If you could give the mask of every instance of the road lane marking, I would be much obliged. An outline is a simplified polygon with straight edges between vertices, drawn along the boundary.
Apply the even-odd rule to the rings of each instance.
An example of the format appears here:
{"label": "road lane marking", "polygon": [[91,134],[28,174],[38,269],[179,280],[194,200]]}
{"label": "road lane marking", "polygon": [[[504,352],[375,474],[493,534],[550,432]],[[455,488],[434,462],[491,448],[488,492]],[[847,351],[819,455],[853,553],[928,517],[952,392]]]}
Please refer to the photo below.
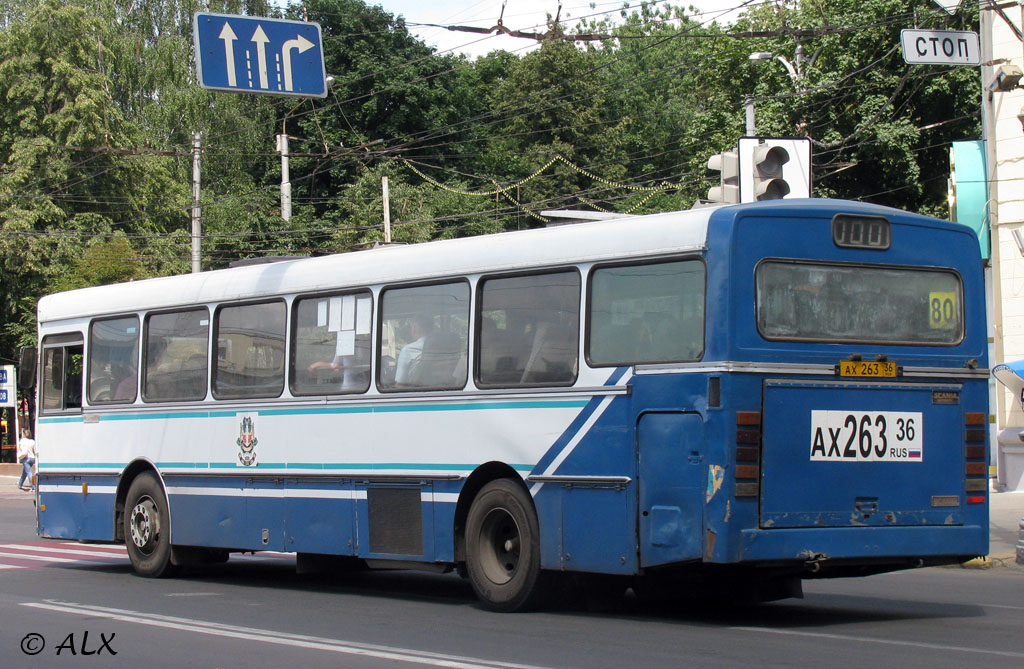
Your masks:
{"label": "road lane marking", "polygon": [[1001,605],[995,604],[979,604],[979,606],[991,608],[996,608],[1014,610],[1024,611],[1024,606]]}
{"label": "road lane marking", "polygon": [[755,632],[791,636],[796,636],[834,640],[920,648],[943,651],[950,651],[1015,658],[1024,658],[1024,652],[1003,651],[987,649],[909,641],[847,635],[786,630],[758,627],[729,627],[730,630],[746,632]]}
{"label": "road lane marking", "polygon": [[22,606],[57,612],[104,618],[124,622],[241,640],[246,640],[403,662],[456,669],[541,669],[540,667],[461,656],[442,654],[397,647],[368,644],[341,640],[236,626],[208,621],[144,613],[128,610],[50,600],[39,602],[21,602]]}

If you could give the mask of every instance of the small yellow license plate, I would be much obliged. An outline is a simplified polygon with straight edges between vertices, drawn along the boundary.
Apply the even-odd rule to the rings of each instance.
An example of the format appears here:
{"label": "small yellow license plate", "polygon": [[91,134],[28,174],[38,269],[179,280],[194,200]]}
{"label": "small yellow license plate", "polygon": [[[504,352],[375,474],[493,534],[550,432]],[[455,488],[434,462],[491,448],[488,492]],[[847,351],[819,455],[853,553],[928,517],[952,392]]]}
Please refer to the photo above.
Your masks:
{"label": "small yellow license plate", "polygon": [[840,376],[847,377],[860,377],[893,378],[897,377],[897,365],[893,362],[865,361],[840,361],[839,366]]}

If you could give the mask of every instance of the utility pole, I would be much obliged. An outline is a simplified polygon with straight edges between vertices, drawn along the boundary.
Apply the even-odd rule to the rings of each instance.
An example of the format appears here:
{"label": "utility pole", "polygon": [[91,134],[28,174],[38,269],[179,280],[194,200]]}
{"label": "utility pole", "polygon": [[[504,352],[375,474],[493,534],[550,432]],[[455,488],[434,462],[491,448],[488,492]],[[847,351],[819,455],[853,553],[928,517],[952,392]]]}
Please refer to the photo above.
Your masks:
{"label": "utility pole", "polygon": [[191,211],[191,273],[201,273],[201,219],[200,196],[200,167],[201,133],[195,132],[193,136],[192,195],[193,199]]}
{"label": "utility pole", "polygon": [[290,222],[292,211],[291,188],[289,166],[289,152],[288,135],[284,133],[277,135],[277,147],[281,154],[281,166],[282,178],[280,191],[281,197],[281,216],[286,222]]}
{"label": "utility pole", "polygon": [[389,192],[389,185],[388,176],[383,176],[382,181],[383,211],[384,223],[384,243],[391,243],[391,224],[390,215]]}

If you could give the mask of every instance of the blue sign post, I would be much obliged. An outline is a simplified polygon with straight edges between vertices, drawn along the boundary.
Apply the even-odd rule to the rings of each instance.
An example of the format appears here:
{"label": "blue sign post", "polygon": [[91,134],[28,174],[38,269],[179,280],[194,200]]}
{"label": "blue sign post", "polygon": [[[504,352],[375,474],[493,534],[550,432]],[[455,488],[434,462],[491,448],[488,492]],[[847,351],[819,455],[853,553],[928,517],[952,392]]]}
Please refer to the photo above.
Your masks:
{"label": "blue sign post", "polygon": [[321,29],[317,23],[221,14],[197,13],[194,17],[194,38],[198,79],[201,87],[215,90],[300,97],[326,97],[327,90]]}

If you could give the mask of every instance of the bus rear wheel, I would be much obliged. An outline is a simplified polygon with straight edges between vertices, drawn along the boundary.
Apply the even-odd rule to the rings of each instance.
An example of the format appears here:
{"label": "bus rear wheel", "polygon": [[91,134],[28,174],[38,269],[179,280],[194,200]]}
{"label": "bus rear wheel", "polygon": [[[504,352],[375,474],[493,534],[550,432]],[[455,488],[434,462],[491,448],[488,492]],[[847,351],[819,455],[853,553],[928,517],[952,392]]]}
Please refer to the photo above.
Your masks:
{"label": "bus rear wheel", "polygon": [[156,578],[170,575],[173,570],[171,562],[170,524],[166,497],[155,475],[150,472],[144,472],[136,477],[129,488],[124,515],[124,532],[126,548],[132,565],[136,573],[142,576]]}
{"label": "bus rear wheel", "polygon": [[539,535],[539,525],[531,499],[522,486],[508,479],[499,479],[485,485],[474,500],[468,515],[466,529],[466,568],[474,591],[485,606],[492,610],[506,612],[521,611],[538,607],[548,590],[547,581],[551,576],[541,570]]}

